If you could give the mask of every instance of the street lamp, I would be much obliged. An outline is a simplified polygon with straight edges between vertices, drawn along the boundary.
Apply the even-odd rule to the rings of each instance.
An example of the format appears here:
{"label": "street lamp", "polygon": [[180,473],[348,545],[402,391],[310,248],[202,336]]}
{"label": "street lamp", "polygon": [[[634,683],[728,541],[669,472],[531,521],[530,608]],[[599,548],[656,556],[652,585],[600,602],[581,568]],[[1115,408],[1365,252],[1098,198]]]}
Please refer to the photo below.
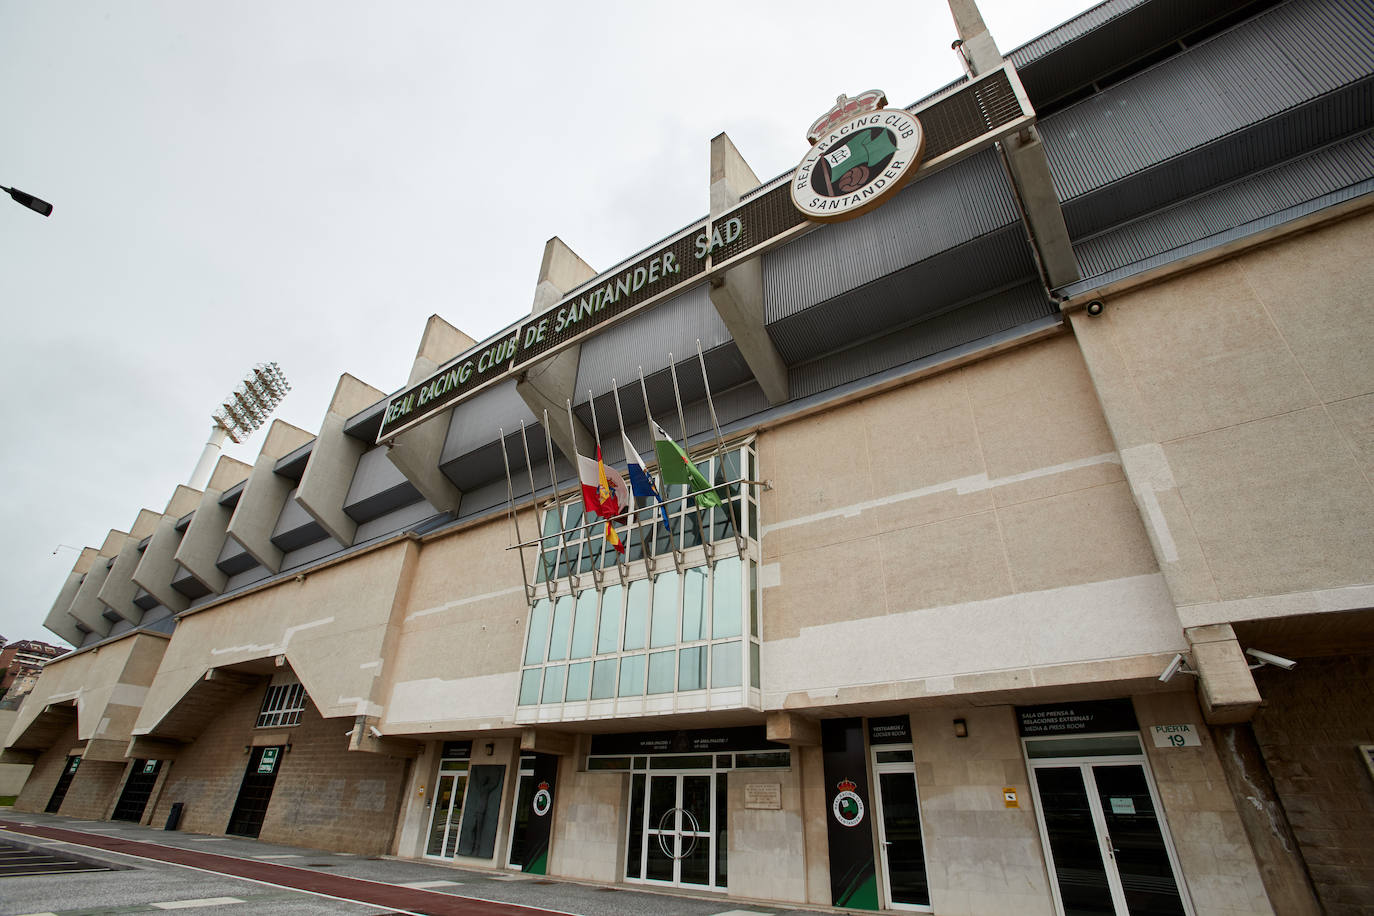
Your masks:
{"label": "street lamp", "polygon": [[50,216],[53,209],[52,204],[16,188],[6,188],[0,185],[0,190],[6,191],[13,200],[45,217]]}
{"label": "street lamp", "polygon": [[192,489],[203,489],[210,476],[214,462],[226,438],[240,444],[262,425],[291,388],[277,362],[256,365],[212,415],[212,427],[209,439],[190,481]]}

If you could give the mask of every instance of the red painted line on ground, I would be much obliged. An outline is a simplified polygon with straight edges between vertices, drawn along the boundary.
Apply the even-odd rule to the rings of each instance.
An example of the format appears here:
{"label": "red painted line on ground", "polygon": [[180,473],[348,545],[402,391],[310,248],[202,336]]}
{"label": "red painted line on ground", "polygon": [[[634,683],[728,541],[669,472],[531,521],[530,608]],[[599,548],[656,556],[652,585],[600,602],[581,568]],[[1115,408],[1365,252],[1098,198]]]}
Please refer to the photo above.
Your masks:
{"label": "red painted line on ground", "polygon": [[11,831],[205,870],[383,907],[407,910],[432,916],[526,916],[558,912],[521,905],[487,901],[334,874],[324,874],[311,870],[82,832],[0,820],[0,826]]}

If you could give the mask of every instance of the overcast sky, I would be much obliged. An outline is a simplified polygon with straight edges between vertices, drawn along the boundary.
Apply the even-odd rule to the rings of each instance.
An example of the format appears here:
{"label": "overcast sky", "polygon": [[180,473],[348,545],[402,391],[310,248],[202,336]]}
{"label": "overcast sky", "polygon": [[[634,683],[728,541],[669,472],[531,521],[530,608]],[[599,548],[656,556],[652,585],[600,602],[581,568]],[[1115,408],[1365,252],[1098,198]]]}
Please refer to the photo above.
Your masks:
{"label": "overcast sky", "polygon": [[[479,340],[528,312],[544,243],[554,234],[601,270],[706,214],[709,138],[724,130],[763,180],[792,168],[806,150],[805,130],[840,94],[883,88],[894,106],[909,104],[962,74],[950,45],[955,33],[945,0],[858,7],[825,1],[652,3],[275,2],[0,0],[0,185],[18,187],[56,204],[47,220],[0,196],[0,301],[4,318],[0,636],[61,642],[41,625],[77,554],[58,545],[99,546],[111,528],[128,530],[141,507],[162,511],[175,486],[187,481],[206,440],[210,412],[254,363],[277,360],[295,387],[276,415],[314,433],[342,371],[390,393],[405,382],[426,317],[435,312]],[[984,18],[1006,52],[1084,9],[1086,0],[982,0]],[[261,447],[262,432],[225,452],[251,464]]]}

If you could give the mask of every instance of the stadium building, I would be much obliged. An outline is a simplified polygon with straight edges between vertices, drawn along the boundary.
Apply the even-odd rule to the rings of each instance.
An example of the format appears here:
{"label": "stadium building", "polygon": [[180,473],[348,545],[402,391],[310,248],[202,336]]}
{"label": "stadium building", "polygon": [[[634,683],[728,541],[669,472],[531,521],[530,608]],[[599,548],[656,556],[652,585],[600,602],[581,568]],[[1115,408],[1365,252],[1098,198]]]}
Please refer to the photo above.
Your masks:
{"label": "stadium building", "polygon": [[[425,326],[407,388],[388,395],[345,373],[315,433],[274,422],[253,465],[222,458],[203,489],[184,487],[80,555],[46,622],[77,649],[47,665],[7,737],[4,761],[34,765],[18,807],[187,830],[628,885],[672,886],[754,902],[961,914],[1367,914],[1374,898],[1374,654],[1374,12],[1361,0],[1109,0],[1003,57],[969,0],[950,0],[967,76],[904,109],[864,92],[796,131],[815,140],[795,171],[761,182],[724,134],[710,141],[708,215],[603,272],[553,238],[539,268],[530,315],[479,343],[435,316]],[[634,514],[589,514],[636,456],[650,467],[663,502],[640,495]]]}

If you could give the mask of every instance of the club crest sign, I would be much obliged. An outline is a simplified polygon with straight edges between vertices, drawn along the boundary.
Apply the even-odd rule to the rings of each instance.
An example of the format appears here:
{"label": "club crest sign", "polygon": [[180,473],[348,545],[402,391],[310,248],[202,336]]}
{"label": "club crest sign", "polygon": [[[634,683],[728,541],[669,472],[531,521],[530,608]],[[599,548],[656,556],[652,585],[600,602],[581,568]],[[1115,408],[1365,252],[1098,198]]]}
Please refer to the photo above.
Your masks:
{"label": "club crest sign", "polygon": [[925,148],[925,134],[918,119],[903,109],[885,110],[886,98],[880,90],[870,90],[853,99],[840,95],[833,109],[814,122],[807,136],[813,147],[799,163],[790,185],[793,204],[812,221],[837,222],[856,217],[884,203],[914,175]]}
{"label": "club crest sign", "polygon": [[551,808],[552,798],[549,783],[545,781],[541,781],[538,785],[538,789],[534,796],[532,802],[532,809],[534,814],[539,817],[545,816]]}
{"label": "club crest sign", "polygon": [[857,786],[853,781],[846,779],[837,784],[838,791],[832,803],[832,813],[838,823],[846,827],[854,827],[862,821],[865,813],[864,803],[855,790]]}

